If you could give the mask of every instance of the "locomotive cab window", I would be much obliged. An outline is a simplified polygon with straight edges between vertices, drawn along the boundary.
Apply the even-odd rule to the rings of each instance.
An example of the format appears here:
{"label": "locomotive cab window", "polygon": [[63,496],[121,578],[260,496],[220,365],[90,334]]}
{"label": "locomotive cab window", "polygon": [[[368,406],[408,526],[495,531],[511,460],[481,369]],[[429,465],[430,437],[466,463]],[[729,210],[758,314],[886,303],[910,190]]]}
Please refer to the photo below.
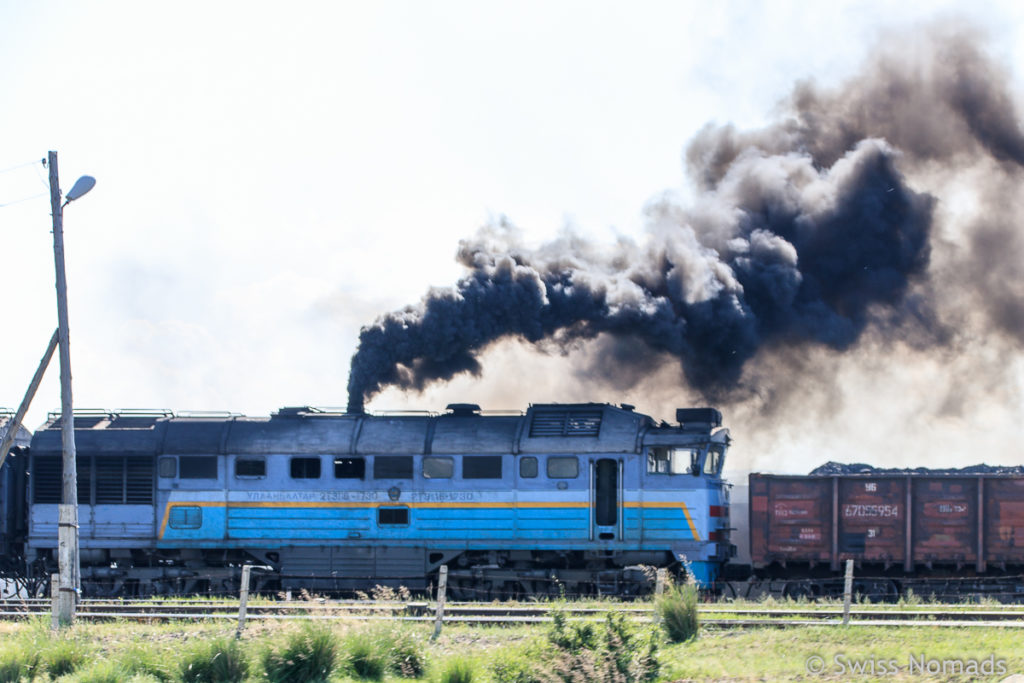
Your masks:
{"label": "locomotive cab window", "polygon": [[716,475],[720,473],[723,459],[723,455],[720,448],[711,448],[708,452],[704,466],[704,473],[708,475]]}
{"label": "locomotive cab window", "polygon": [[521,478],[536,478],[538,475],[538,461],[536,457],[528,456],[520,458],[519,469],[519,474]]}
{"label": "locomotive cab window", "polygon": [[262,458],[238,458],[235,462],[235,476],[238,478],[261,478],[266,476],[266,461]]}
{"label": "locomotive cab window", "polygon": [[450,457],[424,457],[422,461],[422,473],[425,478],[432,478],[443,479],[452,478],[454,473],[454,459]]}
{"label": "locomotive cab window", "polygon": [[339,457],[334,459],[334,477],[340,479],[365,479],[365,458],[361,457]]}
{"label": "locomotive cab window", "polygon": [[647,474],[684,474],[689,473],[697,476],[700,472],[699,462],[700,458],[700,451],[696,449],[684,448],[652,447],[648,449],[647,466]]}
{"label": "locomotive cab window", "polygon": [[321,474],[321,463],[320,458],[312,457],[293,457],[290,462],[290,474],[293,479],[319,479]]}
{"label": "locomotive cab window", "polygon": [[576,478],[579,472],[579,468],[578,459],[574,456],[566,457],[548,457],[547,464],[547,476],[550,478],[557,478],[561,479]]}
{"label": "locomotive cab window", "polygon": [[217,456],[179,456],[179,477],[183,479],[217,479]]}

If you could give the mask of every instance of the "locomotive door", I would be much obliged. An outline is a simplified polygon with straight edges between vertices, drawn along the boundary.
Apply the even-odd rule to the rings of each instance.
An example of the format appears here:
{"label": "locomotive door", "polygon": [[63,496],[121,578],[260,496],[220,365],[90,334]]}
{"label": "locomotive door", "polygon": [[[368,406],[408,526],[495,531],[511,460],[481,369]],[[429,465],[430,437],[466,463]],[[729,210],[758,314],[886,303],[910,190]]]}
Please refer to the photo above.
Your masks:
{"label": "locomotive door", "polygon": [[591,462],[591,540],[614,540],[621,535],[617,532],[621,527],[621,480],[620,463],[613,459],[603,458]]}

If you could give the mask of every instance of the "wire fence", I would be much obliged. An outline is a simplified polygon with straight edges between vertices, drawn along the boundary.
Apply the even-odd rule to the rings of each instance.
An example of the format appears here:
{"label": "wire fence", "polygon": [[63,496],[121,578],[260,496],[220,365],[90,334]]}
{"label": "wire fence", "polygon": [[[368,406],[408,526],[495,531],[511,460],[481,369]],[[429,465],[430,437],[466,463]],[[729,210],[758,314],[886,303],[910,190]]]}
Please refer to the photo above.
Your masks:
{"label": "wire fence", "polygon": [[[628,581],[610,576],[607,581],[586,581],[553,575],[501,576],[497,579],[476,578],[471,571],[453,570],[449,575],[447,590],[450,600],[466,602],[611,599],[634,600],[649,597],[655,590],[654,576]],[[854,576],[852,584],[853,602],[916,604],[921,603],[1024,604],[1024,574],[990,576],[913,577],[876,575]],[[238,599],[241,576],[241,567],[228,567],[211,571],[195,571],[176,568],[131,569],[105,577],[84,576],[81,595],[88,598],[138,599],[142,598],[205,599]],[[355,599],[431,600],[436,595],[436,580],[343,577],[335,574],[283,574],[257,571],[252,573],[251,594],[276,600]],[[771,577],[717,582],[700,593],[705,604],[743,600],[756,602],[770,599],[812,603],[843,598],[844,577],[788,578]],[[9,574],[0,578],[0,600],[49,597],[49,577],[28,578]]]}

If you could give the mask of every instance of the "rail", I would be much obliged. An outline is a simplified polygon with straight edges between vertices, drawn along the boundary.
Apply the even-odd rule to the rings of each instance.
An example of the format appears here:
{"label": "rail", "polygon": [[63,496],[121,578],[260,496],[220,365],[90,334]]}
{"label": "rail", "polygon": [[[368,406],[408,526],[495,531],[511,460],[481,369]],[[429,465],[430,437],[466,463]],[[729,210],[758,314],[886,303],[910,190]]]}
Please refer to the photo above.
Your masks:
{"label": "rail", "polygon": [[[434,622],[437,603],[430,601],[314,601],[248,602],[244,619],[268,621],[308,620],[386,620],[429,623]],[[555,609],[572,621],[602,621],[610,613],[619,613],[634,621],[654,622],[655,610],[651,604],[613,603],[605,606],[587,607],[561,603],[534,606],[500,603],[461,603],[445,602],[443,616],[444,624],[491,625],[501,626],[551,623]],[[114,600],[86,599],[79,602],[76,618],[85,620],[184,621],[239,620],[240,601],[187,600]],[[893,609],[860,607],[849,610],[849,624],[865,626],[986,627],[1024,628],[1024,607],[996,609],[938,609],[930,607]],[[702,626],[720,628],[834,626],[843,624],[843,610],[838,608],[759,608],[701,605],[698,609]],[[49,599],[0,600],[0,619],[19,619],[50,614]]]}

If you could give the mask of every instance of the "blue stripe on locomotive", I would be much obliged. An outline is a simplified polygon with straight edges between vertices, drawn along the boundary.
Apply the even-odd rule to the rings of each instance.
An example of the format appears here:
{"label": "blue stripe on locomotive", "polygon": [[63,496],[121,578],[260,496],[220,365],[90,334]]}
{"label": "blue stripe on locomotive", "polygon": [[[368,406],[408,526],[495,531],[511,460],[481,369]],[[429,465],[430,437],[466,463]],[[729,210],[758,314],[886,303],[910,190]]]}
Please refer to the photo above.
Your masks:
{"label": "blue stripe on locomotive", "polygon": [[[520,507],[514,503],[468,507],[439,507],[398,502],[355,507],[326,504],[301,505],[226,503],[199,501],[178,501],[168,504],[160,536],[164,544],[182,539],[285,543],[294,541],[381,540],[431,541],[436,540],[504,540],[512,544],[526,540],[589,541],[590,510],[586,502],[550,507],[534,504],[529,507]],[[704,541],[699,530],[708,528],[707,514],[698,507],[696,511],[682,501],[648,506],[626,500],[623,509],[624,537],[615,545],[633,545],[629,541],[681,540]],[[201,510],[202,524],[194,529],[167,523],[173,509],[191,507]],[[408,523],[379,525],[376,518],[377,508],[408,510]]]}

